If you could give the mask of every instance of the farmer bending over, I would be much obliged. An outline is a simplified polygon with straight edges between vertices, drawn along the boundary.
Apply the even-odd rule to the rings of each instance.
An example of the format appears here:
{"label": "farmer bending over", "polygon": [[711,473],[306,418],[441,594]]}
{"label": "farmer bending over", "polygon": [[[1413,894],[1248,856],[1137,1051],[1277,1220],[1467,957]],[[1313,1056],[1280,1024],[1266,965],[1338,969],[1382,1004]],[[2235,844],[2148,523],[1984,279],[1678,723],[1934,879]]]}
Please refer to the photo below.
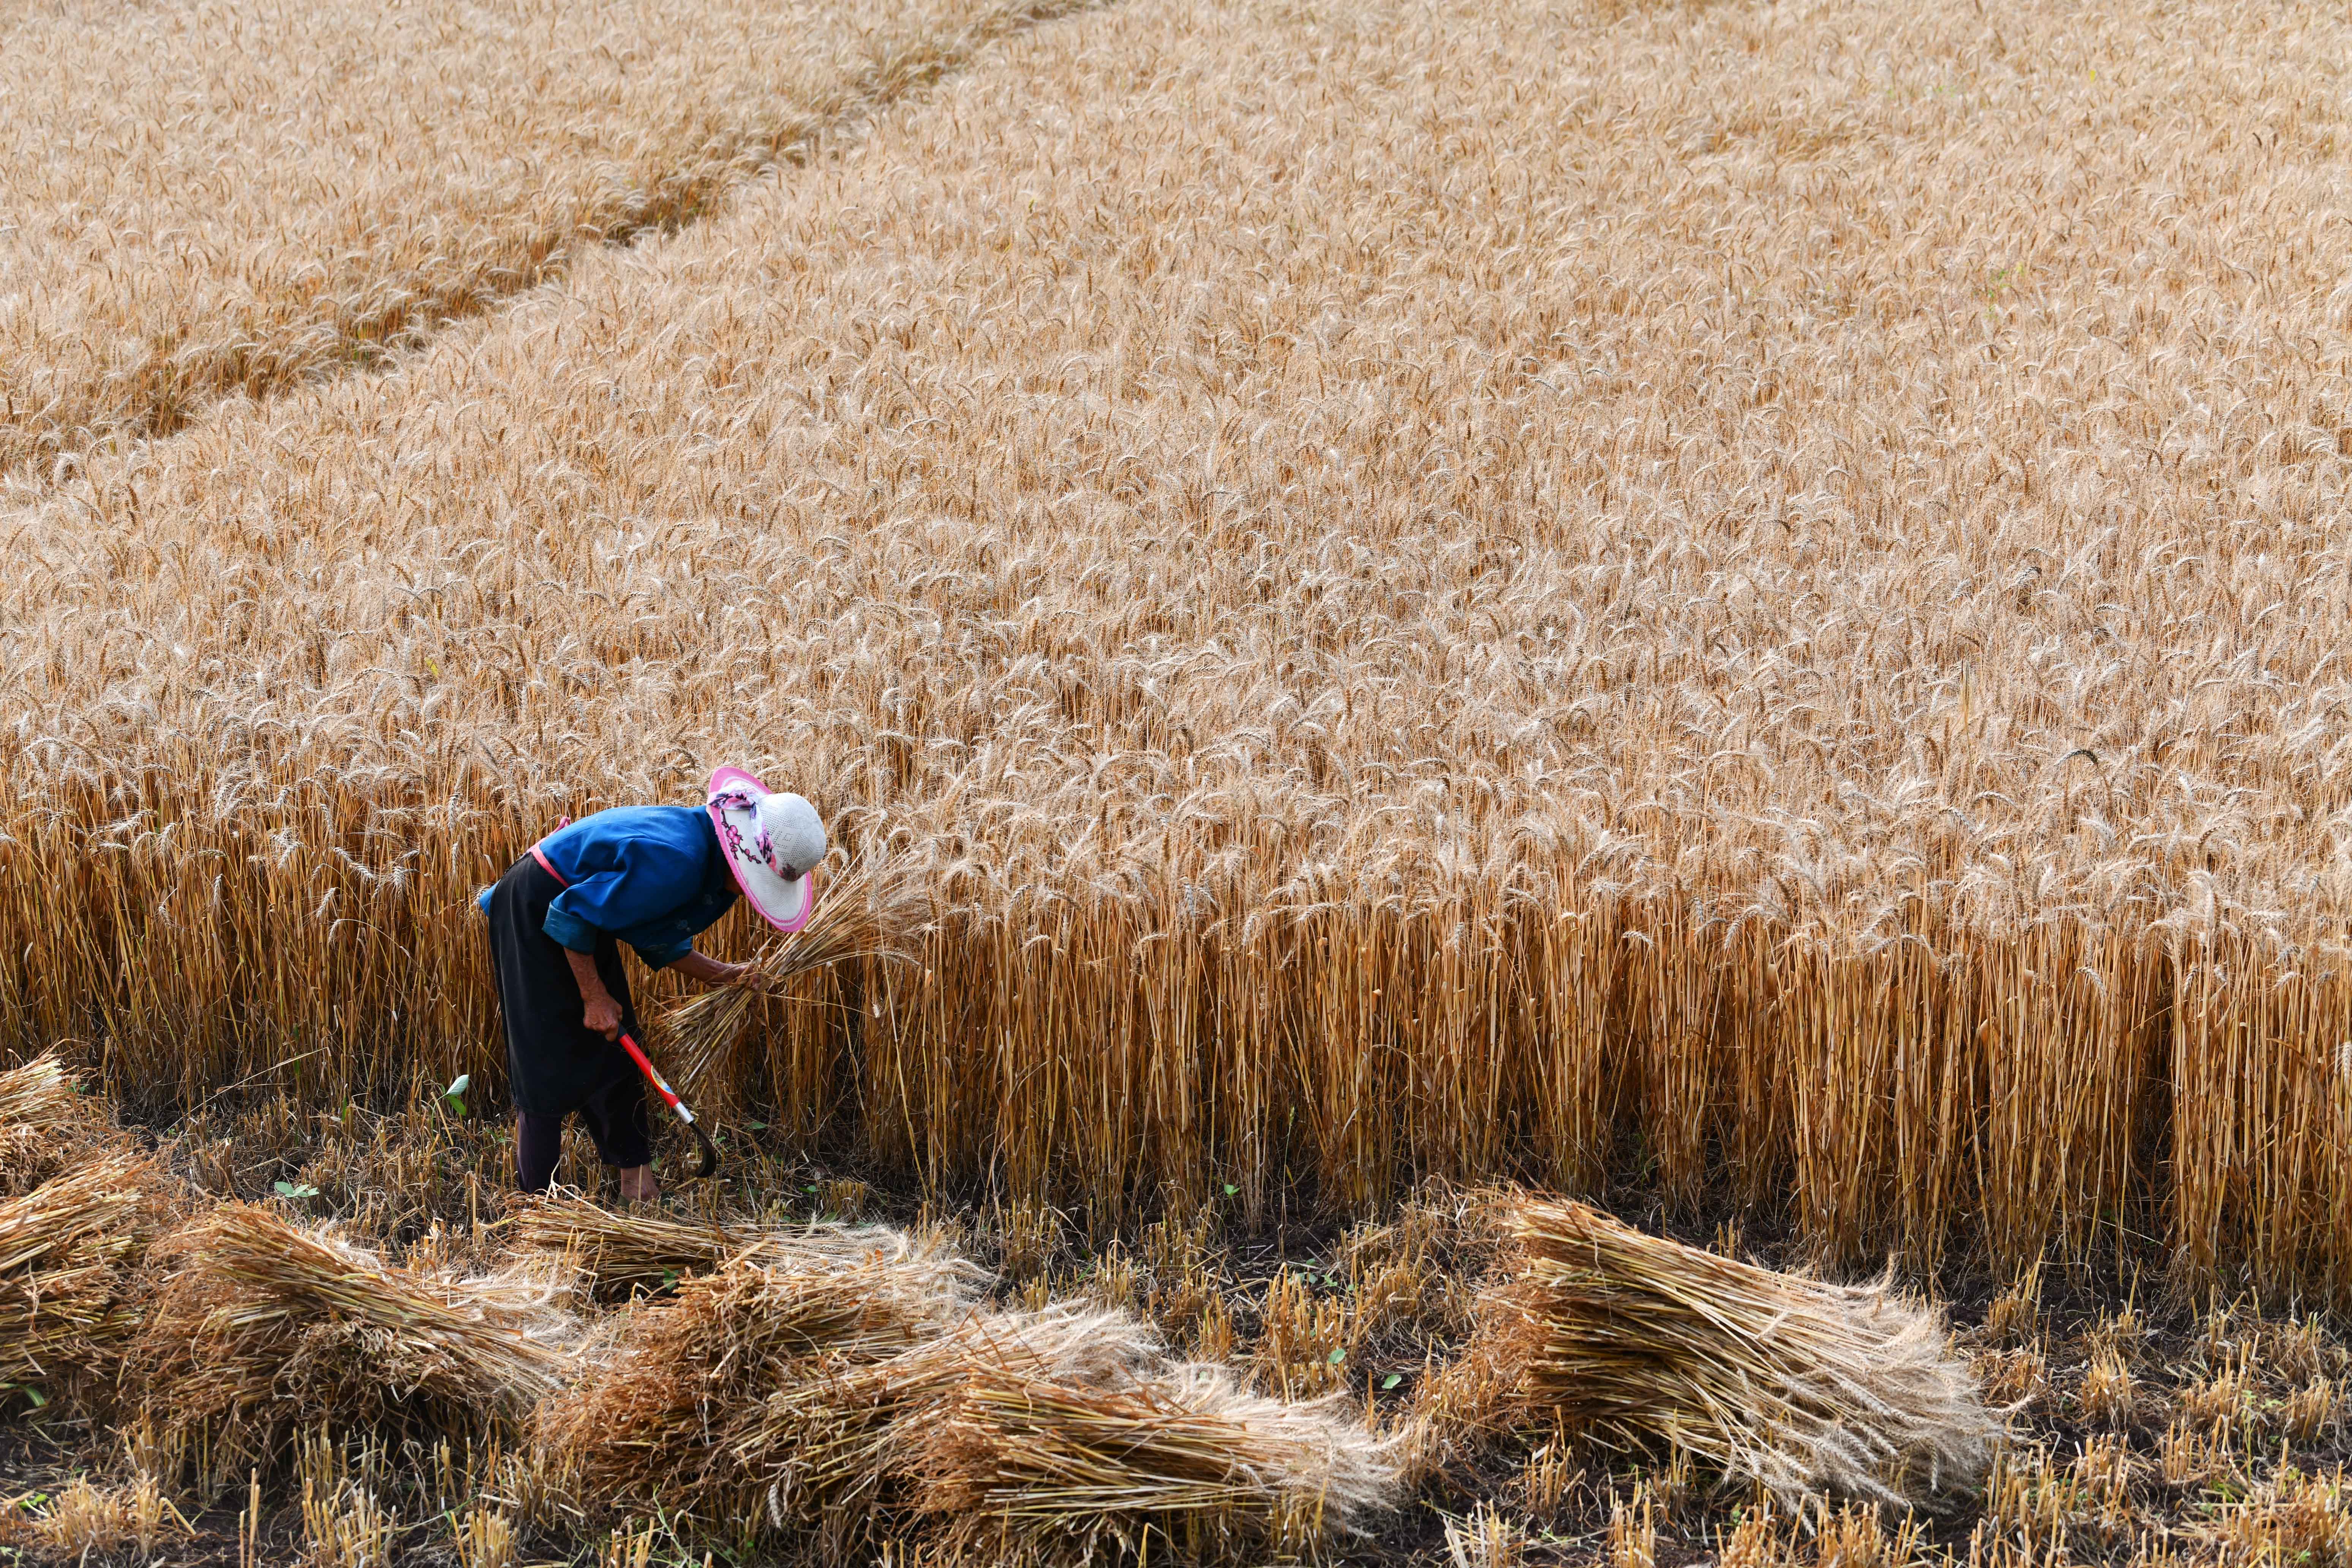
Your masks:
{"label": "farmer bending over", "polygon": [[707,985],[749,978],[749,967],[720,963],[693,950],[692,939],[728,910],[740,891],[766,921],[788,932],[801,929],[814,910],[827,836],[813,806],[798,795],[771,793],[748,773],[723,767],[712,776],[705,807],[656,805],[609,809],[562,826],[539,843],[478,898],[488,917],[517,1124],[517,1183],[523,1191],[545,1191],[559,1160],[562,1118],[578,1110],[604,1164],[617,1168],[624,1200],[656,1199],[644,1082],[633,1061],[615,1043],[624,1030],[641,1035],[618,948],[625,942],[649,968],[672,968]]}

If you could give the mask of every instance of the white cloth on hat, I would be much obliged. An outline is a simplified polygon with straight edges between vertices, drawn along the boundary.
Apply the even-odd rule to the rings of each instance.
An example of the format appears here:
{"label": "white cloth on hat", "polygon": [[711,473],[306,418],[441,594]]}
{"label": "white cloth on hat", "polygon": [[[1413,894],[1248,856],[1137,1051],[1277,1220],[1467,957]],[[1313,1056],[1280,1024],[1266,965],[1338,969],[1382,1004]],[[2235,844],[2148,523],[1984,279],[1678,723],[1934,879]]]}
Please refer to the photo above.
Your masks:
{"label": "white cloth on hat", "polygon": [[728,865],[744,896],[768,922],[787,933],[802,930],[813,913],[817,897],[814,871],[826,853],[827,840],[821,818],[810,803],[797,794],[771,792],[756,778],[741,769],[721,766],[710,778],[707,806]]}

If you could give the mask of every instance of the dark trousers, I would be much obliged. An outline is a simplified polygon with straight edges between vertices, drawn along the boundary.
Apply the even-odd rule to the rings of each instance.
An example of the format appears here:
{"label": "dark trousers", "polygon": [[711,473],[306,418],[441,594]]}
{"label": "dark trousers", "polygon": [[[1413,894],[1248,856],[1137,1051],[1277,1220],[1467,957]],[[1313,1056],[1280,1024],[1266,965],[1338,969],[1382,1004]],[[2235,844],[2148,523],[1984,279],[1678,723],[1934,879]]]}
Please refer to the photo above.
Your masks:
{"label": "dark trousers", "polygon": [[[582,1118],[604,1163],[627,1168],[650,1163],[650,1130],[643,1079],[622,1047],[584,1026],[584,1004],[567,952],[543,930],[547,906],[563,889],[556,879],[527,854],[504,875],[493,891],[488,913],[494,970],[507,1043],[510,1093],[518,1116],[518,1185],[531,1192],[546,1188],[560,1156],[562,1120],[576,1111]],[[604,936],[593,957],[598,975],[619,1005],[625,1031],[641,1033],[617,942]]]}
{"label": "dark trousers", "polygon": [[[651,1157],[648,1108],[642,1079],[635,1074],[597,1092],[576,1110],[588,1131],[604,1164],[625,1168],[648,1164]],[[561,1158],[562,1114],[518,1112],[517,1176],[520,1191],[546,1192]]]}

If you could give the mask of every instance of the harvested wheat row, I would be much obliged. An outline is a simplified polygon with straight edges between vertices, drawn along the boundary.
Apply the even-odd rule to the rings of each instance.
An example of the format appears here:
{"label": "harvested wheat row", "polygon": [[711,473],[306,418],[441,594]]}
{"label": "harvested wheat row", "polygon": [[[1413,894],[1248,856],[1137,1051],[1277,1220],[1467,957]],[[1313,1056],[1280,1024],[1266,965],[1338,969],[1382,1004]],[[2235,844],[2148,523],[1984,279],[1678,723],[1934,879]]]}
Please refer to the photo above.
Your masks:
{"label": "harvested wheat row", "polygon": [[118,1152],[96,1158],[0,1204],[0,1409],[24,1390],[100,1393],[110,1382],[142,1317],[133,1272],[170,1218],[175,1194],[167,1176],[145,1157]]}
{"label": "harvested wheat row", "polygon": [[1972,1372],[1948,1350],[1941,1313],[1880,1286],[1845,1288],[1764,1268],[1638,1231],[1579,1203],[1521,1200],[1514,1226],[1522,1251],[1513,1281],[1496,1291],[1469,1358],[1500,1369],[1496,1391],[1517,1419],[1557,1417],[1593,1440],[1619,1447],[1660,1441],[1696,1454],[1733,1484],[1759,1484],[1783,1504],[1801,1510],[1833,1494],[1895,1505],[1934,1505],[1975,1485],[1995,1452],[2004,1424],[1983,1405]]}
{"label": "harvested wheat row", "polygon": [[410,1271],[260,1206],[225,1203],[158,1245],[153,1257],[169,1274],[155,1293],[125,1374],[168,1453],[210,1454],[209,1483],[285,1460],[298,1434],[320,1427],[393,1438],[512,1436],[569,1373],[581,1323],[569,1306],[570,1283],[542,1268],[518,1268],[490,1276],[456,1277]]}
{"label": "harvested wheat row", "polygon": [[966,1560],[1047,1564],[1169,1557],[1186,1563],[1251,1563],[1299,1556],[1318,1561],[1326,1547],[1396,1506],[1402,1486],[1399,1444],[1367,1429],[1360,1410],[1341,1396],[1299,1405],[1255,1395],[1237,1387],[1228,1368],[1187,1365],[1108,1383],[1061,1384],[1028,1369],[982,1363],[970,1367],[942,1414],[918,1433],[914,1470],[923,1480],[916,1505]]}
{"label": "harvested wheat row", "polygon": [[583,1350],[582,1378],[540,1413],[537,1441],[552,1471],[569,1478],[580,1507],[602,1515],[659,1506],[707,1528],[764,1539],[817,1539],[847,1552],[903,1510],[908,1446],[977,1365],[1086,1382],[1130,1377],[1159,1351],[1150,1329],[1120,1315],[1069,1309],[1009,1315],[973,1308],[969,1271],[926,1249],[874,1247],[856,1258],[832,1249],[736,1254],[711,1273],[680,1280],[673,1295],[638,1300]]}
{"label": "harvested wheat row", "polygon": [[750,1474],[731,1447],[736,1434],[773,1396],[809,1398],[812,1388],[831,1403],[823,1413],[835,1431],[803,1444],[792,1458],[803,1471],[814,1468],[807,1458],[859,1420],[845,1390],[859,1369],[900,1353],[944,1331],[943,1301],[928,1278],[897,1279],[887,1264],[801,1272],[732,1262],[718,1273],[681,1281],[674,1299],[636,1304],[586,1352],[589,1370],[578,1385],[541,1412],[539,1440],[561,1473],[575,1479],[583,1507],[615,1513],[661,1507],[709,1530],[761,1529],[766,1478]]}
{"label": "harvested wheat row", "polygon": [[524,1203],[510,1223],[517,1245],[579,1270],[600,1297],[622,1299],[732,1264],[803,1272],[837,1271],[888,1280],[904,1294],[928,1296],[945,1309],[969,1301],[985,1281],[986,1274],[936,1237],[912,1235],[886,1226],[814,1223],[780,1226],[712,1220],[698,1223],[611,1210],[575,1194],[558,1194]]}

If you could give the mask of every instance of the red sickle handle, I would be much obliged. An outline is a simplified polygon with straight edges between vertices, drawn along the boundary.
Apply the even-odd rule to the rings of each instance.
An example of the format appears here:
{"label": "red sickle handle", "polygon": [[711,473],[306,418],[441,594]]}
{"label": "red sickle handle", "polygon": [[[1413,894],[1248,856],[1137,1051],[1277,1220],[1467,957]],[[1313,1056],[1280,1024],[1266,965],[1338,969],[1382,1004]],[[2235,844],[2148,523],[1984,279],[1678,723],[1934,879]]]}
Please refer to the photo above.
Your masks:
{"label": "red sickle handle", "polygon": [[693,1136],[698,1147],[699,1167],[695,1173],[698,1179],[708,1179],[716,1173],[719,1162],[717,1149],[708,1134],[697,1124],[695,1117],[658,1071],[642,1048],[627,1032],[618,1036],[619,1042],[646,1079],[655,1088]]}
{"label": "red sickle handle", "polygon": [[695,1121],[694,1116],[654,1066],[645,1052],[629,1034],[623,1032],[619,1037],[619,1042],[646,1077],[682,1121],[691,1127]]}

